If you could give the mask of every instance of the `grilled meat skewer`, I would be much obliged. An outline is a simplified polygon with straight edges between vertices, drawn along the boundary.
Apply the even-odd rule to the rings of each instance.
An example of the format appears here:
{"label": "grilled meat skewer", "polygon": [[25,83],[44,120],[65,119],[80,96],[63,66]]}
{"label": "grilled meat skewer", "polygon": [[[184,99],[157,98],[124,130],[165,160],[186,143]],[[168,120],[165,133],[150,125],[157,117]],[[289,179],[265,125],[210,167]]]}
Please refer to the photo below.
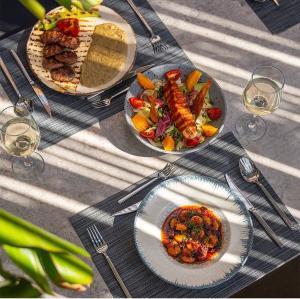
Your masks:
{"label": "grilled meat skewer", "polygon": [[77,60],[77,54],[75,52],[71,51],[65,51],[59,54],[55,55],[55,59],[60,62],[70,65],[75,63]]}
{"label": "grilled meat skewer", "polygon": [[51,70],[51,78],[55,81],[67,82],[72,81],[75,77],[75,72],[73,68],[69,66],[66,65],[62,67],[57,69]]}
{"label": "grilled meat skewer", "polygon": [[51,70],[59,68],[63,66],[64,64],[51,57],[48,58],[44,57],[42,63],[43,67],[49,70]]}
{"label": "grilled meat skewer", "polygon": [[43,53],[44,57],[49,57],[54,56],[58,54],[63,52],[64,50],[64,48],[56,44],[49,44],[51,45],[46,45],[43,50]]}

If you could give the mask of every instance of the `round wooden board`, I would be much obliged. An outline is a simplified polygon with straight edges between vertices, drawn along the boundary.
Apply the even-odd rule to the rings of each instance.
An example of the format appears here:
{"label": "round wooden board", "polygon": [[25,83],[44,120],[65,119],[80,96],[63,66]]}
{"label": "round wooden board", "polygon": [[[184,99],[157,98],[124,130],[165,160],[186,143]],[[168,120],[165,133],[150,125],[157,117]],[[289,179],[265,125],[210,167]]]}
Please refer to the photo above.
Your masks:
{"label": "round wooden board", "polygon": [[[30,67],[35,75],[46,85],[50,88],[58,92],[75,95],[89,95],[110,87],[120,80],[132,67],[134,63],[136,55],[136,36],[131,26],[118,14],[113,10],[105,6],[100,6],[100,17],[88,17],[79,19],[80,25],[80,34],[79,32],[80,46],[75,51],[78,57],[77,62],[73,65],[76,73],[75,78],[70,82],[61,82],[52,80],[49,71],[42,67],[43,49],[44,45],[40,41],[40,35],[44,32],[39,29],[39,22],[36,23],[33,28],[28,39],[26,48],[28,61]],[[80,84],[80,78],[81,66],[86,56],[92,40],[92,36],[95,26],[104,23],[111,23],[115,24],[126,32],[128,46],[126,59],[119,73],[113,79],[106,83],[92,88],[88,88]],[[63,7],[57,7],[46,15],[54,15],[63,9]]]}

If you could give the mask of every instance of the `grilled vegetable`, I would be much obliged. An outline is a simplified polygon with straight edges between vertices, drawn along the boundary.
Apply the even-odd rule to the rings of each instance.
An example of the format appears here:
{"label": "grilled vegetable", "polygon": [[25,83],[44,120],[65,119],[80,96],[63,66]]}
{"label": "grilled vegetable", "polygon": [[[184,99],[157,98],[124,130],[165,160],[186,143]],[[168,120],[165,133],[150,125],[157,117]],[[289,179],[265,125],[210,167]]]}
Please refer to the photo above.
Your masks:
{"label": "grilled vegetable", "polygon": [[199,70],[195,70],[193,71],[188,75],[185,84],[186,82],[186,86],[188,91],[192,91],[192,90],[197,82],[198,82],[202,75],[202,74]]}
{"label": "grilled vegetable", "polygon": [[142,109],[144,106],[144,100],[136,97],[132,97],[128,99],[130,100],[129,101],[132,107],[138,109]]}
{"label": "grilled vegetable", "polygon": [[208,91],[212,84],[212,80],[210,78],[204,85],[197,96],[195,100],[193,105],[193,109],[195,116],[196,120],[200,114],[201,110],[202,110],[205,98],[206,95]]}
{"label": "grilled vegetable", "polygon": [[151,129],[148,129],[144,131],[140,132],[140,134],[141,136],[146,138],[149,139],[154,139],[155,137],[155,132],[153,128],[149,128]]}
{"label": "grilled vegetable", "polygon": [[155,86],[153,82],[145,75],[141,73],[138,73],[137,76],[137,80],[140,85],[145,89],[155,90]]}
{"label": "grilled vegetable", "polygon": [[175,80],[175,81],[179,79],[181,75],[181,71],[178,69],[174,69],[172,70],[171,70],[165,73],[165,78],[168,80]]}
{"label": "grilled vegetable", "polygon": [[58,21],[56,25],[59,30],[64,34],[69,35],[75,37],[77,37],[79,33],[80,29],[79,24],[79,20],[76,18],[65,18],[67,19],[62,19]]}

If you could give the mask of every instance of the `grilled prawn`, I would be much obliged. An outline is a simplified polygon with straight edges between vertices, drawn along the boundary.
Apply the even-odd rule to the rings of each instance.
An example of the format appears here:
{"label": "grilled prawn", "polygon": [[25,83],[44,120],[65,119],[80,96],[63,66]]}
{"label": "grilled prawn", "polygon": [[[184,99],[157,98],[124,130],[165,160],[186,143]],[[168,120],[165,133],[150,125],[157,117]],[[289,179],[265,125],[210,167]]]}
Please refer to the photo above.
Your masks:
{"label": "grilled prawn", "polygon": [[177,129],[183,134],[184,138],[189,139],[193,139],[197,134],[196,126],[195,121],[188,105],[185,97],[183,93],[179,88],[175,80],[170,79],[166,84],[164,88],[164,96],[166,100],[171,113],[171,117]]}

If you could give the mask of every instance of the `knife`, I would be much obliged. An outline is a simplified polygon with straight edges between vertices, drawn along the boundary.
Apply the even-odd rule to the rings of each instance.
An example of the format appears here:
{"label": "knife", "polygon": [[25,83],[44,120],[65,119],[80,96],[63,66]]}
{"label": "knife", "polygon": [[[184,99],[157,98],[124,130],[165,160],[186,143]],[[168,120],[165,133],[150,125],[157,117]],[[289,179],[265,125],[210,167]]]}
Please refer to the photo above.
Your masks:
{"label": "knife", "polygon": [[140,201],[124,209],[119,211],[119,212],[114,213],[112,216],[116,216],[128,214],[133,212],[137,211],[137,210],[139,207],[142,201]]}
{"label": "knife", "polygon": [[102,90],[99,92],[90,96],[86,97],[89,101],[90,100],[98,96],[109,89],[124,81],[125,81],[134,77],[140,72],[143,72],[155,66],[155,64],[150,64],[148,65],[144,65],[146,66],[139,67],[134,70],[130,72],[126,75],[119,81],[114,84],[114,85],[109,87],[109,88]]}
{"label": "knife", "polygon": [[271,239],[280,247],[284,246],[283,245],[281,241],[277,236],[275,233],[257,211],[257,210],[249,200],[244,196],[240,190],[232,180],[228,174],[225,174],[225,177],[228,184],[231,190],[238,195],[240,200],[244,203],[247,209],[248,210],[252,213],[260,224],[264,229]]}
{"label": "knife", "polygon": [[49,115],[51,118],[51,109],[48,101],[45,95],[39,86],[32,80],[24,66],[17,54],[12,48],[10,51],[10,52],[22,72],[26,78],[33,89],[35,93],[39,99],[46,111]]}

